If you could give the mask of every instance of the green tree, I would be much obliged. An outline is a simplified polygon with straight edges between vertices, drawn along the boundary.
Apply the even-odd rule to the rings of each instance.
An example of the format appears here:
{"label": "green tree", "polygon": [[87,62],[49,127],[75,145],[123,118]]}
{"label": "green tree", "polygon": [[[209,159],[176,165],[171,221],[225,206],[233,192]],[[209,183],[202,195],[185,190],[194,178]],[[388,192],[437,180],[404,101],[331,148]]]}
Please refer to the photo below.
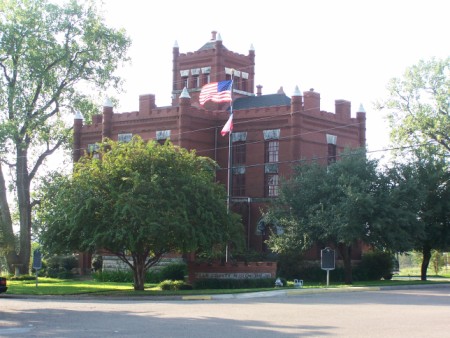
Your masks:
{"label": "green tree", "polygon": [[71,177],[60,176],[44,188],[45,195],[42,199],[40,218],[42,225],[40,236],[44,248],[51,252],[84,251],[94,251],[98,249],[105,249],[117,256],[133,270],[135,290],[143,290],[146,270],[157,263],[165,253],[173,251],[183,252],[206,251],[215,246],[233,242],[239,244],[242,238],[242,227],[236,215],[227,213],[224,187],[214,182],[216,164],[209,158],[196,156],[195,152],[176,147],[168,143],[161,145],[153,141],[146,143],[136,136],[131,143],[108,142],[101,147],[99,159],[85,157],[78,162]]}
{"label": "green tree", "polygon": [[391,138],[395,144],[416,146],[431,141],[444,153],[450,153],[450,115],[449,108],[450,102],[449,98],[450,88],[450,57],[441,59],[420,60],[417,64],[407,68],[402,78],[392,78],[388,85],[389,97],[377,105],[380,109],[385,108],[389,110],[388,116],[391,128]]}
{"label": "green tree", "polygon": [[[32,208],[37,203],[32,198],[33,182],[48,157],[67,143],[71,137],[71,128],[64,117],[69,113],[90,106],[86,96],[81,89],[88,85],[92,88],[104,89],[112,85],[117,86],[121,80],[113,75],[120,62],[125,60],[130,41],[124,32],[107,27],[98,13],[93,1],[86,1],[84,7],[75,0],[59,5],[50,3],[45,0],[0,0],[0,229],[7,243],[7,259],[10,272],[16,264],[20,269],[20,273],[28,273],[31,247]],[[18,224],[20,228],[18,245],[14,244],[14,212],[18,213]],[[7,186],[8,181],[12,182],[14,201],[8,201],[9,194]],[[11,171],[11,178],[4,176]],[[12,207],[17,204],[17,211]]]}
{"label": "green tree", "polygon": [[344,265],[346,283],[352,283],[351,253],[353,245],[360,242],[385,250],[392,250],[400,247],[404,250],[410,248],[407,225],[414,214],[408,214],[406,208],[396,201],[397,186],[393,185],[377,171],[378,161],[368,160],[363,151],[348,151],[341,154],[340,159],[327,167],[316,163],[306,163],[296,167],[293,177],[282,185],[280,197],[270,210],[268,217],[278,223],[284,230],[280,235],[273,234],[268,241],[269,246],[276,252],[282,253],[309,249],[313,243],[332,246],[337,249]]}
{"label": "green tree", "polygon": [[421,276],[421,280],[426,280],[428,267],[431,259],[433,250],[444,251],[450,249],[450,173],[447,161],[439,156],[430,156],[427,158],[420,158],[413,162],[404,165],[404,170],[408,170],[411,174],[408,178],[409,181],[415,181],[417,189],[414,195],[417,200],[418,207],[414,210],[417,220],[421,225],[422,231],[415,234],[414,249],[422,253]]}

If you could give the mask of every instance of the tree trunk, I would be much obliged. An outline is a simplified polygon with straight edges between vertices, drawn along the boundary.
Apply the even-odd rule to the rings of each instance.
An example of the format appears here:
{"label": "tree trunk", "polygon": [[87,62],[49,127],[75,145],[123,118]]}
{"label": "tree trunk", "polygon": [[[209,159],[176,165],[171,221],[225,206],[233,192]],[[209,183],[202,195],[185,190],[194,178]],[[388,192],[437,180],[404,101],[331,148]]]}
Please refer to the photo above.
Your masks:
{"label": "tree trunk", "polygon": [[421,279],[422,281],[426,281],[427,279],[427,271],[431,257],[431,248],[429,245],[425,244],[422,249],[423,258],[421,266]]}
{"label": "tree trunk", "polygon": [[145,278],[146,270],[145,265],[146,261],[146,257],[142,257],[141,255],[133,255],[133,268],[134,286],[134,290],[137,291],[142,291],[144,290]]}
{"label": "tree trunk", "polygon": [[351,255],[351,245],[347,245],[343,243],[339,243],[338,245],[338,249],[343,260],[344,268],[344,280],[345,284],[352,284],[352,276]]}
{"label": "tree trunk", "polygon": [[15,239],[10,211],[7,196],[6,184],[3,172],[1,162],[0,165],[0,230],[3,234],[6,250],[6,254],[8,269],[9,273],[14,273],[15,265],[19,263],[15,248]]}
{"label": "tree trunk", "polygon": [[19,214],[20,226],[19,249],[18,257],[19,263],[19,270],[20,274],[28,274],[29,272],[31,251],[31,212],[30,189],[30,183],[28,167],[27,150],[27,145],[23,145],[21,143],[17,145],[17,158],[16,175],[17,193]]}

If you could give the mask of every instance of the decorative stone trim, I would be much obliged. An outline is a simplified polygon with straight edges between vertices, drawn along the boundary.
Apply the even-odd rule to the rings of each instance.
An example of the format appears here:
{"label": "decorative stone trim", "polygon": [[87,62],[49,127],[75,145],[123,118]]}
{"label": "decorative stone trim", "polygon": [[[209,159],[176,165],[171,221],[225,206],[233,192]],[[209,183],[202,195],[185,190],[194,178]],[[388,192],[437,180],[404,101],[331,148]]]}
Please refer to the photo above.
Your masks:
{"label": "decorative stone trim", "polygon": [[336,145],[337,140],[337,136],[329,134],[326,134],[327,144],[331,144]]}
{"label": "decorative stone trim", "polygon": [[275,129],[271,130],[265,130],[263,131],[264,135],[264,139],[265,141],[270,140],[276,140],[280,138],[280,129]]}
{"label": "decorative stone trim", "polygon": [[232,142],[237,142],[242,141],[240,142],[245,142],[247,138],[247,132],[236,132],[231,134],[232,138]]}
{"label": "decorative stone trim", "polygon": [[130,142],[132,138],[132,133],[119,133],[118,136],[118,142]]}

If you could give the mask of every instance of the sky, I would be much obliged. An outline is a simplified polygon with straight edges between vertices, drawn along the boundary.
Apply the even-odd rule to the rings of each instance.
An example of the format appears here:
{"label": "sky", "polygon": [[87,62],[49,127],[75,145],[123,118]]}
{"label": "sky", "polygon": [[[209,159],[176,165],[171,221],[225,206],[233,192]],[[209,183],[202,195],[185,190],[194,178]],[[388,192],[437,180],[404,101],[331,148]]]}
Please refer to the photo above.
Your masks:
{"label": "sky", "polygon": [[263,85],[262,94],[273,94],[282,86],[287,96],[291,96],[296,85],[303,91],[313,88],[321,94],[321,109],[334,112],[334,100],[343,99],[351,101],[352,117],[362,103],[367,113],[367,145],[370,151],[382,150],[388,147],[389,126],[385,120],[385,112],[375,110],[374,101],[387,97],[386,85],[392,77],[401,77],[406,68],[415,64],[421,59],[428,59],[434,56],[442,59],[450,54],[449,36],[450,24],[448,17],[450,2],[445,0],[403,1],[298,0],[258,1],[250,0],[206,1],[202,0],[182,1],[104,0],[103,14],[108,25],[125,29],[132,42],[129,52],[131,63],[120,70],[120,74],[125,81],[123,93],[114,96],[120,100],[116,112],[138,111],[139,95],[151,93],[156,95],[156,106],[167,106],[171,104],[172,72],[172,48],[177,41],[181,53],[194,52],[211,39],[211,31],[218,31],[227,49],[247,56],[252,45],[255,50],[255,85]]}

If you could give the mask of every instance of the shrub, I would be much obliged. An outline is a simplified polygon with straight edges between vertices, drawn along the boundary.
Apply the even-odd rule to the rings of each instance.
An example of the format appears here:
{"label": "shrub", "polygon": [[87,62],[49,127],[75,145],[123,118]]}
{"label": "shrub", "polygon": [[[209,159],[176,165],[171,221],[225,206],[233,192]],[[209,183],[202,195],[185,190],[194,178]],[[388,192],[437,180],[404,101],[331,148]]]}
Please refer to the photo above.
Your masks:
{"label": "shrub", "polygon": [[187,265],[184,263],[175,263],[168,265],[161,269],[160,273],[160,277],[162,281],[167,280],[184,280],[185,275],[187,275]]}
{"label": "shrub", "polygon": [[365,253],[362,257],[361,261],[359,264],[354,270],[355,279],[360,280],[379,280],[382,278],[388,279],[392,277],[393,262],[393,258],[392,254],[385,252],[377,251]]}
{"label": "shrub", "polygon": [[277,261],[277,275],[289,279],[295,279],[302,275],[303,265],[303,258],[301,253],[297,253],[293,254],[279,254]]}
{"label": "shrub", "polygon": [[180,280],[164,280],[158,285],[161,289],[166,291],[169,290],[173,290],[173,291],[182,289],[181,288],[183,284],[184,286],[184,282]]}
{"label": "shrub", "polygon": [[74,256],[55,256],[48,258],[46,263],[47,265],[46,270],[42,272],[45,276],[55,278],[72,278],[73,276],[72,270],[78,266],[78,259]]}
{"label": "shrub", "polygon": [[18,281],[24,281],[35,280],[36,278],[36,276],[30,275],[21,275],[17,276],[14,276],[8,277],[8,279]]}
{"label": "shrub", "polygon": [[[101,271],[97,271],[92,274],[93,279],[100,282],[104,282],[127,283],[133,283],[133,274],[131,270],[105,270]],[[146,272],[145,281],[147,283],[157,283],[161,282],[160,275],[157,271],[150,270]]]}

